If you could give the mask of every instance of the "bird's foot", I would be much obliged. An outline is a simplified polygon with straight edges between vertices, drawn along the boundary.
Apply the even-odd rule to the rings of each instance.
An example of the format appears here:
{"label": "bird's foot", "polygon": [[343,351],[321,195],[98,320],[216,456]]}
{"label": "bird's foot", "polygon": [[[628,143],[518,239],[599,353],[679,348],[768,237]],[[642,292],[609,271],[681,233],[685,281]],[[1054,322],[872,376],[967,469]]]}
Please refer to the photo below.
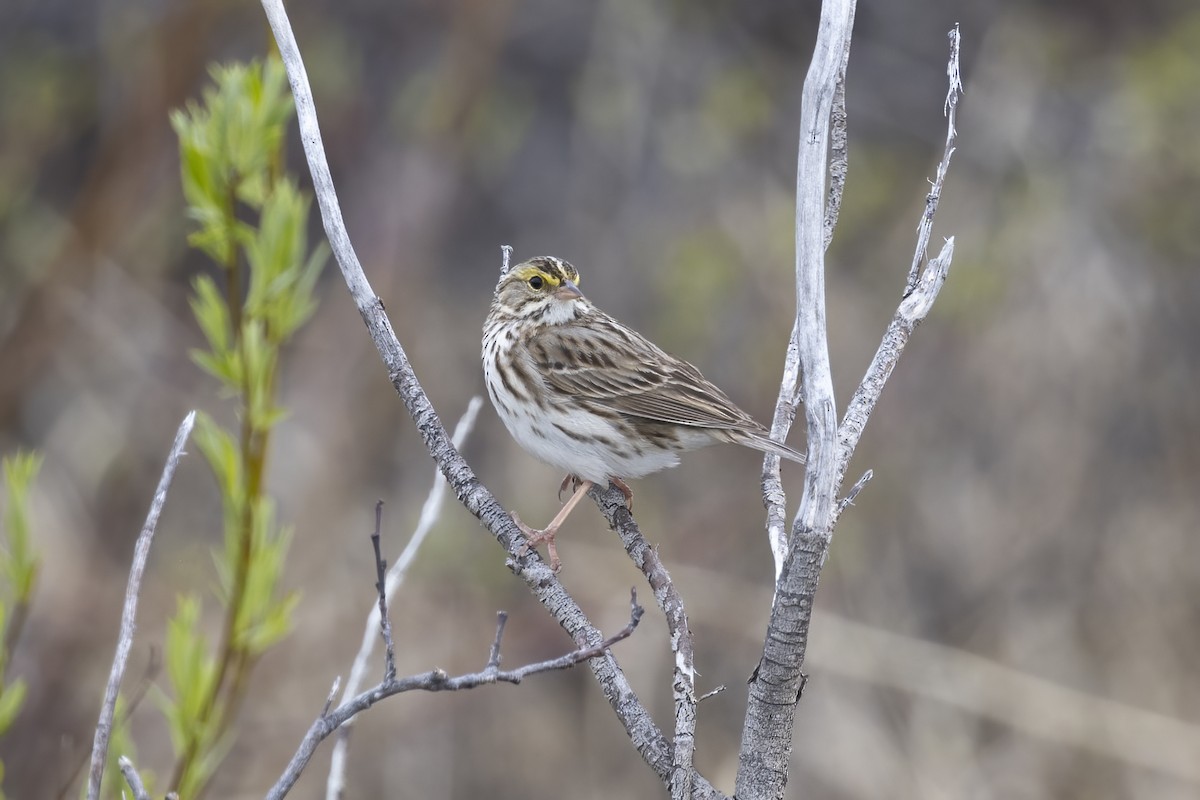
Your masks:
{"label": "bird's foot", "polygon": [[547,545],[547,553],[551,570],[556,573],[562,568],[562,562],[557,553],[555,541],[558,526],[553,524],[542,530],[532,528],[521,521],[518,515],[515,511],[512,515],[513,521],[524,536],[526,541],[517,552],[518,557],[523,557],[532,549],[543,543]]}
{"label": "bird's foot", "polygon": [[627,507],[632,511],[632,505],[633,493],[629,486],[624,481],[619,478],[614,477],[610,479],[613,486],[615,486],[624,495]]}

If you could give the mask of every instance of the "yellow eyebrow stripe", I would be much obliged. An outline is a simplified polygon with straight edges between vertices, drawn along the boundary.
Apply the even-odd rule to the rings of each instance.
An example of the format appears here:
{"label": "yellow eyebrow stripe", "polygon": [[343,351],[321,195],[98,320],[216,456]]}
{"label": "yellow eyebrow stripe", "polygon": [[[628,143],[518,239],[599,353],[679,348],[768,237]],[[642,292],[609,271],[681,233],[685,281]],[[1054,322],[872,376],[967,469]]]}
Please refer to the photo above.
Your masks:
{"label": "yellow eyebrow stripe", "polygon": [[557,286],[561,283],[557,277],[537,267],[529,266],[520,269],[516,272],[516,276],[522,281],[526,281],[535,275],[539,275],[548,283],[552,286]]}

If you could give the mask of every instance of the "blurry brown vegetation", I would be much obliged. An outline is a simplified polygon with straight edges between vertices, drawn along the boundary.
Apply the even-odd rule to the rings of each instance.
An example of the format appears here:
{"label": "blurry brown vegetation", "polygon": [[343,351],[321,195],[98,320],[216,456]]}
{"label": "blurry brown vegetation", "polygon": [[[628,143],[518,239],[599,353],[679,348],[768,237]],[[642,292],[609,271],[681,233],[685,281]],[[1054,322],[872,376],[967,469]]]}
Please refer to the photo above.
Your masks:
{"label": "blurry brown vegetation", "polygon": [[[960,140],[935,234],[957,236],[955,263],[942,296],[898,367],[851,468],[877,475],[841,522],[817,607],[914,638],[944,643],[1094,696],[1200,724],[1200,400],[1200,9],[1191,2],[973,2],[860,3],[849,72],[850,174],[828,276],[834,376],[842,403],[858,380],[898,299],[926,186],[941,147],[946,29],[961,21],[964,40]],[[697,365],[759,419],[768,419],[793,308],[791,232],[798,104],[818,3],[424,1],[388,3],[293,3],[293,22],[312,78],[329,156],[355,246],[432,400],[450,424],[482,387],[478,339],[505,242],[522,258],[547,252],[576,263],[590,299]],[[13,669],[31,682],[25,709],[0,747],[10,797],[52,797],[88,748],[114,640],[131,548],[176,424],[191,407],[231,414],[186,353],[201,342],[186,303],[188,283],[207,264],[187,248],[176,144],[166,115],[203,87],[209,62],[262,55],[269,39],[259,5],[222,2],[46,3],[21,0],[0,7],[0,452],[37,447],[46,455],[33,506],[44,573]],[[297,530],[286,583],[302,592],[296,631],[257,671],[238,740],[211,797],[257,797],[278,773],[339,672],[346,673],[373,597],[369,533],[374,499],[385,499],[386,544],[398,553],[432,479],[432,467],[334,270],[319,287],[320,310],[289,352],[280,399],[292,412],[277,433],[270,489]],[[814,667],[798,721],[793,791],[806,797],[1200,797],[1200,785],[844,675],[822,650],[819,619],[810,644]],[[462,695],[400,697],[370,712],[356,729],[349,774],[352,797],[503,798],[659,796],[661,788],[632,750],[585,670]],[[690,600],[700,690],[731,687],[701,706],[696,765],[719,786],[732,786],[746,678],[760,652],[771,572],[754,453],[717,447],[636,485],[638,518]],[[504,568],[500,551],[463,509],[450,505],[393,609],[400,671],[482,667],[497,607],[511,612],[506,657],[516,664],[561,653],[568,641]],[[212,477],[197,453],[183,462],[151,555],[131,676],[149,659],[179,590],[207,591],[222,518]],[[606,630],[623,625],[628,587],[640,580],[597,513],[583,509],[560,538],[567,586]],[[518,450],[489,409],[464,450],[484,482],[527,519],[549,518],[559,477]],[[670,719],[669,651],[652,613],[618,655],[658,719]],[[133,718],[141,768],[168,769],[163,719],[148,701]],[[325,749],[294,796],[324,796]],[[784,466],[785,485],[797,494],[801,472]]]}

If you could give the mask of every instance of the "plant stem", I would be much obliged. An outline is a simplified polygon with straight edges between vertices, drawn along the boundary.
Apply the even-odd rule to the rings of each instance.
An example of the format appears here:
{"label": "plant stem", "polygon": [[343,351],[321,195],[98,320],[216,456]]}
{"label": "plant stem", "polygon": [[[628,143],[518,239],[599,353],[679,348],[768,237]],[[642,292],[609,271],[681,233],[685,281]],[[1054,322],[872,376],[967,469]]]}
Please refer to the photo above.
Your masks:
{"label": "plant stem", "polygon": [[28,600],[18,600],[14,605],[6,625],[3,646],[4,650],[0,655],[0,687],[4,684],[11,655],[14,651],[28,615],[29,607]]}
{"label": "plant stem", "polygon": [[[217,661],[217,671],[197,720],[199,729],[206,728],[214,713],[219,714],[218,735],[228,729],[239,706],[252,660],[238,639],[238,624],[242,614],[254,541],[254,511],[262,494],[270,432],[260,427],[251,408],[251,380],[245,334],[241,282],[242,267],[232,232],[236,223],[234,216],[235,190],[231,188],[226,220],[231,232],[231,246],[224,269],[227,279],[227,294],[233,330],[242,359],[240,452],[242,483],[240,515],[236,529],[237,550]],[[193,736],[186,743],[175,767],[170,786],[179,790],[194,767],[201,745],[198,736]],[[269,377],[268,397],[273,396],[274,374]],[[202,796],[206,787],[200,785],[195,792],[196,797]]]}

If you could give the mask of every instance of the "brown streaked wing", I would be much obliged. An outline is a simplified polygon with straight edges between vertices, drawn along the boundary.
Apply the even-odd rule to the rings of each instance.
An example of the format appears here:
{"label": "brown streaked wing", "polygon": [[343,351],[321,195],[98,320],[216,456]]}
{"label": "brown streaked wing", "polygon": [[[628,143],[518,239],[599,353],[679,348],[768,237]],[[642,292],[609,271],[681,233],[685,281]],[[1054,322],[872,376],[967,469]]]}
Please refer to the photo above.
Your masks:
{"label": "brown streaked wing", "polygon": [[761,431],[761,427],[689,363],[669,355],[639,334],[621,325],[606,315],[597,313],[572,324],[547,327],[530,338],[528,351],[550,387],[572,397],[595,404],[615,412],[668,423],[707,428]]}

